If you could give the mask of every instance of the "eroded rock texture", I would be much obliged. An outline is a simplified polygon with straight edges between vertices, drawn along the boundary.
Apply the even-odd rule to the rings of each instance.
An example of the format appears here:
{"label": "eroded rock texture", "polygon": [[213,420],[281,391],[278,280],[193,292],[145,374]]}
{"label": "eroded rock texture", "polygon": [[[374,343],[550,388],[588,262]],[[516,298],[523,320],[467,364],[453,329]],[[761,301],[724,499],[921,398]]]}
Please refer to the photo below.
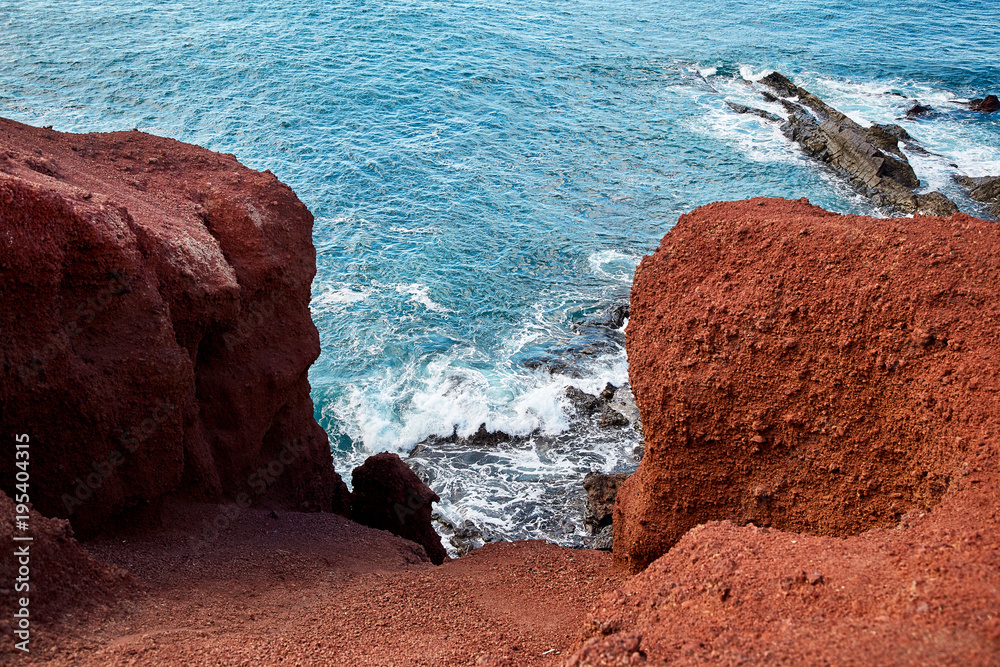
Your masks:
{"label": "eroded rock texture", "polygon": [[996,466],[1000,449],[1000,293],[1000,227],[965,215],[897,220],[835,215],[801,201],[756,199],[703,207],[683,217],[636,271],[627,337],[630,378],[645,429],[647,450],[638,471],[619,489],[614,518],[614,555],[617,565],[642,574],[596,605],[589,629],[594,636],[580,647],[571,664],[776,662],[792,664],[994,664],[1000,651],[1000,475]]}
{"label": "eroded rock texture", "polygon": [[[181,488],[209,497],[246,495],[251,501],[269,499],[289,506],[347,512],[347,490],[332,466],[326,435],[314,420],[306,370],[319,353],[319,339],[307,308],[316,257],[311,238],[312,216],[291,190],[272,175],[244,168],[234,157],[138,132],[71,135],[0,120],[0,407],[4,432],[31,434],[32,502],[46,516],[70,517],[77,531],[90,532],[155,505],[164,494]],[[4,491],[12,492],[13,449],[5,447],[0,455]]]}

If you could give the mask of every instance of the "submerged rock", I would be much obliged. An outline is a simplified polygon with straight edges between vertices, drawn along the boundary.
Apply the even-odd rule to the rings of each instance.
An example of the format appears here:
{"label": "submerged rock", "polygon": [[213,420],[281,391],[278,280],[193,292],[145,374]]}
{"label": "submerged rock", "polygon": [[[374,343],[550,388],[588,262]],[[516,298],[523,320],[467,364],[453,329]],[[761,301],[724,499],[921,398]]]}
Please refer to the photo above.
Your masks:
{"label": "submerged rock", "polygon": [[777,122],[782,122],[783,119],[779,116],[761,109],[729,101],[726,101],[726,105],[735,112],[741,114],[748,114],[755,115],[770,121]]}
{"label": "submerged rock", "polygon": [[909,119],[918,118],[927,115],[934,110],[930,107],[917,103],[907,110],[905,116]]}
{"label": "submerged rock", "polygon": [[629,306],[627,297],[616,300],[599,313],[582,318],[570,324],[570,328],[577,334],[568,344],[538,353],[525,359],[521,362],[524,367],[534,370],[541,370],[573,378],[584,378],[588,373],[588,364],[595,356],[620,353],[624,346],[624,335],[621,330],[629,316]]}
{"label": "submerged rock", "polygon": [[387,531],[422,545],[433,563],[440,564],[448,557],[431,523],[432,503],[440,501],[439,496],[423,483],[411,469],[394,453],[383,452],[370,457],[351,473],[354,491],[351,495],[351,515],[353,520],[363,525]]}

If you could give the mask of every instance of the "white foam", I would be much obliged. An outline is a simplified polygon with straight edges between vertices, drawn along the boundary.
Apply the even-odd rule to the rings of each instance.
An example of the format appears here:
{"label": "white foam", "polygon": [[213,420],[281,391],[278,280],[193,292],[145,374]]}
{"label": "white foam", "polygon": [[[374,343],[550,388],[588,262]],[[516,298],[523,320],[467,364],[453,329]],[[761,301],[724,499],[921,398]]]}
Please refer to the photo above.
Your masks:
{"label": "white foam", "polygon": [[418,283],[396,283],[382,284],[380,283],[376,286],[393,289],[400,294],[409,294],[411,302],[421,305],[431,311],[441,313],[450,313],[454,311],[435,302],[430,298],[428,286]]}
{"label": "white foam", "polygon": [[370,296],[371,290],[345,285],[337,287],[328,285],[321,287],[321,291],[312,299],[310,306],[314,313],[329,311],[339,311],[351,304],[363,301]]}
{"label": "white foam", "polygon": [[921,182],[921,191],[945,191],[954,187],[953,180],[955,170],[947,159],[937,155],[925,155],[918,153],[908,152],[904,150],[907,158]]}
{"label": "white foam", "polygon": [[[710,105],[706,104],[697,120],[691,120],[690,128],[699,133],[719,140],[733,147],[750,160],[761,163],[789,163],[794,164],[804,162],[801,153],[781,132],[779,123],[766,120],[753,114],[740,114],[717,101]],[[760,101],[749,105],[773,112],[768,106]]]}
{"label": "white foam", "polygon": [[756,82],[775,71],[771,69],[764,69],[756,73],[751,66],[741,64],[738,69],[741,78],[747,81]]}
{"label": "white foam", "polygon": [[634,271],[641,259],[641,255],[621,252],[622,251],[606,249],[590,254],[588,259],[592,272],[602,277],[623,280],[631,282]]}
{"label": "white foam", "polygon": [[448,313],[453,312],[450,308],[446,308],[440,304],[435,302],[427,295],[428,287],[419,283],[408,283],[404,285],[396,285],[396,291],[402,294],[409,294],[412,302],[419,304],[428,310],[431,310],[437,313]]}
{"label": "white foam", "polygon": [[438,231],[435,227],[427,226],[409,228],[401,226],[390,226],[390,231],[395,233],[416,234],[434,234]]}

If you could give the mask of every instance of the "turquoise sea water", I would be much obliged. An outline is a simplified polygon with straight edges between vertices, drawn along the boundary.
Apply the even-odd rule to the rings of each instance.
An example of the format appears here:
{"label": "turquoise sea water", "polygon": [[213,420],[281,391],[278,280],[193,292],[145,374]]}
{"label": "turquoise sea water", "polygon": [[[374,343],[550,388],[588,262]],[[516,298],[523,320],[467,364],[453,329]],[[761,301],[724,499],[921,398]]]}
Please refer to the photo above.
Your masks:
{"label": "turquoise sea water", "polygon": [[[772,124],[730,111],[725,100],[767,107],[744,81],[778,70],[861,122],[898,122],[939,157],[913,159],[923,183],[950,191],[953,174],[1000,175],[1000,117],[964,112],[958,101],[1000,91],[1000,4],[995,0],[784,1],[610,3],[596,0],[503,2],[273,0],[266,8],[245,1],[0,0],[0,116],[66,131],[143,130],[233,153],[251,168],[269,169],[292,186],[316,216],[318,267],[312,306],[324,350],[311,375],[317,417],[330,434],[338,469],[345,470],[381,449],[406,453],[428,435],[473,432],[481,423],[516,434],[556,434],[567,428],[564,388],[570,384],[592,392],[627,379],[624,349],[614,345],[575,360],[573,373],[551,373],[524,363],[575,346],[581,337],[573,326],[627,292],[635,264],[653,249],[680,214],[704,203],[763,195],[801,198],[841,212],[879,213],[824,169],[804,158]],[[581,433],[556,452],[527,445],[497,449],[485,464],[447,456],[424,460],[447,519],[472,523],[503,537],[545,536],[571,545],[581,539],[579,481],[588,469],[628,469],[638,433]],[[919,120],[896,120],[917,100],[941,112]]]}

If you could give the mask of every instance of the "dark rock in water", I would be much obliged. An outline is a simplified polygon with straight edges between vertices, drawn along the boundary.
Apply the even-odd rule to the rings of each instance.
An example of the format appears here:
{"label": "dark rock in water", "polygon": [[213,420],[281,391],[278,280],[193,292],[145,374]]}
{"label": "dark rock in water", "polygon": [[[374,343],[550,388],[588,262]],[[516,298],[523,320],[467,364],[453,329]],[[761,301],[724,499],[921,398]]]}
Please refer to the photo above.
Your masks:
{"label": "dark rock in water", "polygon": [[614,397],[618,389],[614,385],[609,382],[601,393],[599,397],[605,401],[611,401]]}
{"label": "dark rock in water", "polygon": [[865,128],[775,71],[760,81],[786,99],[779,100],[789,112],[789,117],[782,127],[783,133],[801,146],[806,153],[832,167],[878,204],[902,214],[948,215],[958,211],[957,206],[940,193],[918,194],[913,191],[920,186],[919,180],[898,145],[899,140],[907,142],[907,146],[916,149],[917,145],[902,127],[891,125],[875,125]]}
{"label": "dark rock in water", "polygon": [[784,121],[781,117],[761,109],[747,106],[742,104],[726,101],[727,106],[737,113],[742,114],[749,114],[756,115],[767,120],[775,122],[780,122]]}
{"label": "dark rock in water", "polygon": [[769,87],[775,91],[780,95],[784,97],[798,97],[800,89],[796,86],[786,77],[777,72],[773,72],[759,80],[761,83]]}
{"label": "dark rock in water", "polygon": [[473,450],[484,448],[493,448],[502,443],[510,442],[522,438],[510,435],[502,431],[488,431],[483,422],[474,434],[467,437],[458,436],[457,430],[448,436],[431,436],[414,447],[408,456],[412,457],[422,455],[428,452],[433,445],[443,443],[461,444]]}
{"label": "dark rock in water", "polygon": [[645,448],[643,444],[640,444],[633,449],[633,458],[637,460],[637,461],[641,461],[644,456]]}
{"label": "dark rock in water", "polygon": [[981,177],[976,177],[958,176],[955,180],[969,190],[969,196],[975,200],[987,204],[988,208],[995,218],[1000,219],[1000,177],[991,176]]}
{"label": "dark rock in water", "polygon": [[624,335],[616,328],[583,323],[573,326],[581,336],[570,346],[537,355],[522,361],[522,365],[533,370],[544,370],[552,374],[559,374],[574,378],[583,378],[585,367],[585,360],[603,354],[616,353],[624,347]]}
{"label": "dark rock in water", "polygon": [[969,104],[969,108],[975,111],[990,113],[1000,110],[1000,101],[996,95],[988,95],[984,98],[971,100]]}
{"label": "dark rock in water", "polygon": [[630,308],[627,298],[624,302],[619,302],[612,305],[605,311],[599,315],[588,318],[583,322],[583,326],[588,327],[602,327],[612,329],[620,329],[623,325],[629,316]]}
{"label": "dark rock in water", "polygon": [[565,394],[570,401],[575,411],[584,415],[591,415],[601,408],[604,404],[600,397],[592,395],[572,386],[568,386],[565,391]]}
{"label": "dark rock in water", "polygon": [[541,352],[521,361],[523,366],[530,369],[547,371],[551,374],[558,374],[573,378],[582,378],[586,373],[587,360],[595,356],[618,353],[624,348],[625,338],[621,329],[629,315],[628,298],[626,294],[617,299],[603,311],[595,315],[584,317],[570,324],[571,329],[578,334],[564,347]]}
{"label": "dark rock in water", "polygon": [[629,420],[619,412],[608,406],[601,411],[598,416],[598,425],[602,428],[623,428],[629,425]]}
{"label": "dark rock in water", "polygon": [[522,362],[523,367],[533,370],[543,370],[555,375],[563,375],[570,378],[578,379],[582,377],[581,369],[575,364],[568,360],[555,356],[546,355],[546,356],[533,357]]}
{"label": "dark rock in water", "polygon": [[354,490],[351,496],[351,515],[356,522],[373,528],[386,530],[423,546],[432,562],[439,565],[447,558],[447,554],[431,524],[432,503],[440,501],[439,496],[423,483],[411,469],[394,453],[383,452],[368,458],[362,466],[354,469],[352,476]]}
{"label": "dark rock in water", "polygon": [[502,431],[488,431],[485,424],[481,424],[475,433],[467,439],[470,444],[475,447],[494,447],[499,444],[505,442],[509,442],[513,437]]}
{"label": "dark rock in water", "polygon": [[609,525],[604,527],[597,533],[589,544],[591,549],[608,551],[612,551],[613,547],[613,526]]}
{"label": "dark rock in water", "polygon": [[906,118],[911,119],[917,118],[926,115],[934,110],[930,107],[917,103],[906,111]]}
{"label": "dark rock in water", "polygon": [[924,215],[941,216],[946,217],[957,213],[959,210],[956,204],[947,197],[939,192],[935,191],[929,193],[917,195],[918,209],[918,213]]}
{"label": "dark rock in water", "polygon": [[583,484],[587,492],[587,511],[583,522],[596,534],[600,528],[611,524],[615,501],[619,487],[630,475],[626,473],[616,473],[608,474],[596,472],[586,474]]}

